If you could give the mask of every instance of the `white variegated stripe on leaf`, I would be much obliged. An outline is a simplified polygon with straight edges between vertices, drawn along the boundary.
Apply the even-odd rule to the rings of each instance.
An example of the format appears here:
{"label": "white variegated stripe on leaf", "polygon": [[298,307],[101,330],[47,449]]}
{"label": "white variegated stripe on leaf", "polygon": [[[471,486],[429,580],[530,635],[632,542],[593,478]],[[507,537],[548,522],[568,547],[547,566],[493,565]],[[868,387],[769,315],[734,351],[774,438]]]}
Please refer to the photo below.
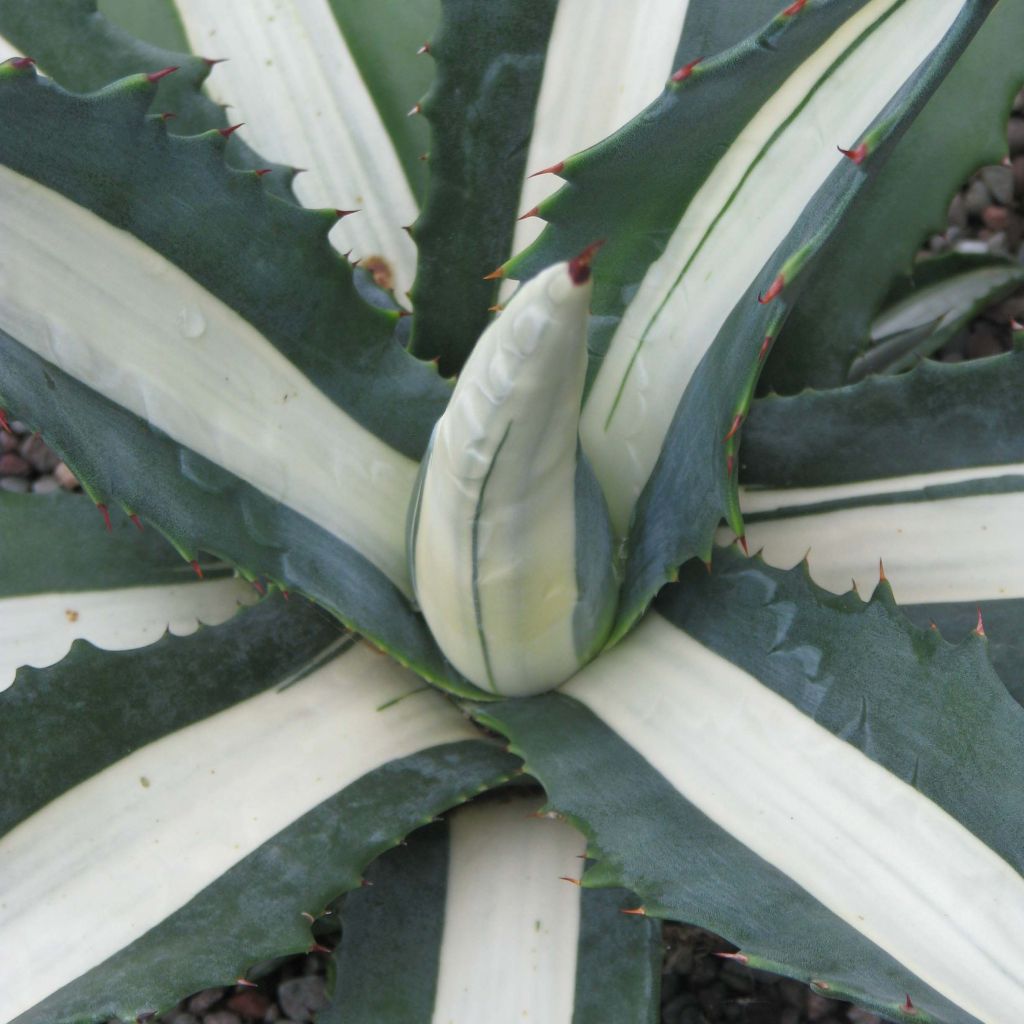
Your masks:
{"label": "white variegated stripe on leaf", "polygon": [[[661,92],[668,77],[686,14],[689,0],[644,0],[626,5],[614,0],[560,0],[545,60],[544,73],[531,139],[521,203],[523,212],[535,207],[561,184],[556,175],[536,175],[536,171],[553,166],[567,157],[598,143],[637,114]],[[517,223],[512,252],[518,252],[534,241],[544,226],[539,218],[527,218]]]}
{"label": "white variegated stripe on leaf", "polygon": [[634,505],[657,460],[665,436],[687,384],[737,302],[746,293],[817,190],[843,158],[836,148],[858,138],[941,40],[963,9],[963,0],[873,0],[848,19],[773,95],[729,147],[689,206],[660,259],[652,265],[617,330],[587,402],[581,426],[582,441],[609,496],[614,523],[624,533]]}
{"label": "white variegated stripe on leaf", "polygon": [[582,671],[562,691],[584,704],[633,748],[688,801],[711,820],[804,889],[829,910],[953,1002],[989,1024],[1013,1024],[1024,1001],[1024,970],[1016,954],[1016,938],[1024,929],[1024,880],[1010,865],[938,805],[848,743],[832,734],[754,677],[653,613],[630,639]]}
{"label": "white variegated stripe on leaf", "polygon": [[246,123],[246,137],[258,151],[277,161],[306,169],[294,182],[295,193],[305,206],[359,209],[360,213],[347,217],[331,232],[335,246],[355,259],[379,258],[385,263],[399,301],[403,302],[415,275],[416,248],[404,228],[416,219],[417,205],[393,145],[326,0],[175,0],[194,53],[228,59],[206,82],[212,95]]}
{"label": "white variegated stripe on leaf", "polygon": [[600,647],[610,627],[617,591],[612,572],[612,540],[605,503],[585,464],[579,466],[578,419],[587,365],[586,326],[591,287],[585,259],[554,265],[526,284],[481,338],[462,372],[448,408],[435,428],[411,522],[410,549],[416,595],[428,623],[445,654],[466,677],[489,692],[514,696],[557,686]]}
{"label": "white variegated stripe on leaf", "polygon": [[102,649],[114,652],[152,644],[167,632],[180,637],[193,633],[200,625],[215,626],[227,621],[242,607],[260,599],[252,584],[231,577],[206,581],[64,593],[46,593],[0,599],[0,691],[12,683],[19,666],[42,668],[58,663],[68,652],[74,640],[82,639]]}
{"label": "white variegated stripe on leaf", "polygon": [[[767,509],[781,509],[777,516],[747,519],[746,539],[751,550],[760,551],[769,564],[786,569],[807,556],[814,580],[825,588],[841,594],[855,585],[861,593],[869,593],[877,580],[880,561],[900,603],[910,605],[1024,598],[1024,539],[1018,526],[1024,519],[1024,466],[1000,466],[950,471],[842,485],[786,491],[741,491],[741,506],[746,515]],[[963,494],[962,487],[973,482],[997,481],[1003,478],[1015,489]],[[923,488],[960,484],[960,492],[925,495]],[[830,501],[849,505],[814,512],[800,508]],[[723,529],[718,540],[725,542],[732,536]],[[906,494],[907,500],[892,497]]]}
{"label": "white variegated stripe on leaf", "polygon": [[417,463],[392,449],[332,402],[249,323],[153,249],[59,194],[8,169],[0,167],[0,226],[8,243],[0,254],[0,326],[26,347],[189,448],[330,531],[357,550],[401,588],[409,590],[404,545],[405,513],[417,471]]}
{"label": "white variegated stripe on leaf", "polygon": [[0,35],[0,62],[11,57],[21,57],[25,55],[22,52],[6,39]]}
{"label": "white variegated stripe on leaf", "polygon": [[537,804],[519,800],[508,803],[489,803],[462,809],[452,816],[447,894],[433,1020],[439,1024],[487,1020],[499,1024],[512,1024],[526,1020],[558,1024],[572,1024],[576,984],[576,966],[580,921],[580,888],[564,881],[564,877],[578,877],[586,841],[576,830],[560,821],[529,817]]}
{"label": "white variegated stripe on leaf", "polygon": [[[5,948],[5,984],[0,990],[0,1020],[10,1020],[147,933],[277,833],[335,793],[383,765],[434,746],[468,739],[476,734],[452,705],[386,658],[360,644],[292,685],[268,691],[148,744],[61,795],[0,839],[0,924]],[[51,956],[53,907],[61,907],[62,956]]]}

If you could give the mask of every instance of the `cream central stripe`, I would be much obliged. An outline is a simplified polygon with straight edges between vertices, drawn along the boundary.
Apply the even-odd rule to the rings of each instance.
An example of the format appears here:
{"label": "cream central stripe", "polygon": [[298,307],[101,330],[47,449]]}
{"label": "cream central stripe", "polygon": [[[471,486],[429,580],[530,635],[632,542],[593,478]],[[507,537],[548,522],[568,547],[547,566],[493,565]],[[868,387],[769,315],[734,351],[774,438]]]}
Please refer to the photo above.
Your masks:
{"label": "cream central stripe", "polygon": [[580,915],[581,890],[559,877],[579,877],[586,840],[571,827],[559,821],[528,817],[539,805],[526,799],[507,803],[490,803],[464,808],[452,816],[447,896],[433,1024],[525,1024],[571,1024],[573,1017]]}
{"label": "cream central stripe", "polygon": [[[422,691],[419,679],[363,645],[358,646],[296,684],[259,695],[147,746],[67,792],[0,839],[0,961],[4,966],[4,984],[0,988],[0,1021],[10,1020],[122,949],[167,918],[254,850],[333,794],[378,767],[421,750],[476,735],[454,708],[437,693]],[[51,956],[53,921],[61,920],[61,957]],[[405,696],[382,712],[381,705]]]}
{"label": "cream central stripe", "polygon": [[[872,0],[843,24],[763,106],[729,148],[689,206],[661,258],[651,266],[617,331],[591,391],[581,424],[582,442],[607,493],[615,527],[625,533],[634,505],[657,460],[672,419],[690,379],[738,301],[755,302],[750,287],[810,201],[843,158],[836,147],[853,145],[910,75],[942,39],[963,6],[963,0],[909,0],[882,23],[829,75],[829,69],[871,26],[893,8],[897,0]],[[774,141],[772,136],[806,100],[806,104]],[[714,218],[728,205],[726,213],[714,224]],[[678,102],[689,102],[684,88]]]}
{"label": "cream central stripe", "polygon": [[106,651],[122,651],[145,646],[159,640],[166,631],[178,636],[190,635],[202,624],[213,627],[229,620],[242,605],[254,604],[259,598],[253,586],[240,579],[227,578],[215,580],[68,593],[49,593],[0,599],[0,691],[12,683],[19,666],[47,667],[59,661],[69,652],[72,642],[80,638]]}
{"label": "cream central stripe", "polygon": [[250,324],[154,250],[75,203],[25,177],[0,166],[0,229],[6,242],[0,249],[0,326],[22,344],[88,386],[353,546],[408,593],[404,535],[406,512],[418,465],[388,446],[332,402]]}
{"label": "cream central stripe", "polygon": [[[416,248],[404,228],[417,218],[417,205],[389,136],[326,0],[175,0],[194,53],[231,59],[212,73],[206,85],[219,102],[229,105],[235,118],[246,123],[246,139],[266,158],[308,169],[295,180],[295,193],[305,206],[358,209],[362,212],[344,219],[332,232],[332,240],[340,252],[352,251],[352,258],[384,257],[392,268],[397,298],[404,304],[415,274]],[[395,62],[418,59],[411,53],[394,53]],[[413,95],[407,100],[410,107],[421,97]]]}
{"label": "cream central stripe", "polygon": [[845,742],[832,735],[751,676],[653,613],[628,640],[598,658],[563,689],[587,706],[637,751],[689,801],[715,822],[942,994],[987,1024],[1018,1024],[1024,1000],[1024,968],[1019,955],[1020,936],[1024,934],[1024,878],[941,808]]}
{"label": "cream central stripe", "polygon": [[[789,568],[808,555],[811,574],[818,584],[839,594],[848,590],[854,580],[860,593],[868,595],[877,583],[880,558],[897,600],[904,605],[964,601],[998,600],[1024,597],[1024,534],[1019,527],[1024,520],[1024,491],[928,501],[874,505],[746,524],[747,543],[752,551],[761,551],[768,564]],[[718,541],[727,542],[732,533],[722,530]]]}
{"label": "cream central stripe", "polygon": [[[596,144],[622,126],[660,95],[672,70],[671,66],[690,0],[636,0],[626,5],[619,0],[559,0],[548,48],[527,163],[527,176]],[[563,181],[554,174],[525,178],[520,201],[520,213],[531,209],[560,187]],[[517,254],[539,235],[544,223],[537,217],[517,222],[512,251]],[[504,282],[508,293],[512,282]]]}

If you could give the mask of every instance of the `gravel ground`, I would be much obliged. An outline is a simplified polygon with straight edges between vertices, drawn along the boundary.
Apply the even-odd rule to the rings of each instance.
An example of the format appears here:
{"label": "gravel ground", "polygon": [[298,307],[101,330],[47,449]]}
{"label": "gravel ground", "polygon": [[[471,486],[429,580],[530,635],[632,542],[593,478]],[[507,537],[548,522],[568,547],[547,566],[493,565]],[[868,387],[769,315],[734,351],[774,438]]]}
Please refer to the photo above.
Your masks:
{"label": "gravel ground", "polygon": [[[667,924],[664,929],[666,955],[663,967],[662,1024],[880,1024],[877,1016],[812,993],[803,984],[767,975],[714,955],[732,948],[720,938],[686,925]],[[1001,165],[985,168],[972,178],[951,204],[948,231],[929,240],[928,252],[994,252],[1024,261],[1024,92],[1017,99],[1009,127],[1010,159]],[[168,1024],[303,1024],[312,1020],[324,1002],[326,958],[319,953],[280,962],[252,987],[214,988],[191,996],[161,1018]],[[44,493],[79,487],[71,471],[25,425],[12,421],[12,434],[0,431],[0,491]],[[1024,289],[985,311],[944,348],[938,358],[951,362],[986,356],[1009,350],[1012,320],[1024,322]]]}

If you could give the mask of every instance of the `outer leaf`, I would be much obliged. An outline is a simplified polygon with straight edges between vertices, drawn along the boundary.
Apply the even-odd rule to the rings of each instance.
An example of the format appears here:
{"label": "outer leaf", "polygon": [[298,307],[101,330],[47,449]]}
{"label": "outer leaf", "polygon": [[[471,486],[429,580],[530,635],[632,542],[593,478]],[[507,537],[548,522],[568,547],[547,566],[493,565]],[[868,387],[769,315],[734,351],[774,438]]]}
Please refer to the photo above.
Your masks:
{"label": "outer leaf", "polygon": [[1013,96],[1024,83],[1024,70],[1016,43],[1024,34],[1024,5],[1011,0],[1000,3],[874,181],[867,184],[866,200],[855,217],[847,219],[834,243],[836,257],[809,268],[806,289],[779,338],[766,367],[762,384],[788,395],[805,387],[830,388],[847,382],[852,364],[866,346],[872,319],[881,306],[894,276],[911,274],[911,263],[923,239],[931,232],[945,230],[948,202],[965,179],[982,164],[999,162],[1006,155],[1006,122]]}
{"label": "outer leaf", "polygon": [[339,637],[337,627],[309,605],[283,606],[277,597],[222,627],[185,639],[168,638],[141,651],[107,655],[80,643],[65,662],[44,671],[22,670],[15,685],[0,696],[0,774],[5,794],[0,837],[0,934],[7,971],[0,999],[0,1020],[22,1023],[134,1018],[166,1008],[184,993],[243,976],[249,963],[309,948],[311,919],[341,892],[359,886],[362,868],[412,828],[510,773],[512,760],[478,737],[445,699],[377,653]]}
{"label": "outer leaf", "polygon": [[1024,551],[1018,526],[1024,511],[1024,424],[1018,396],[1024,383],[1024,353],[1016,353],[952,366],[926,362],[910,373],[889,379],[877,379],[831,392],[762,400],[754,405],[744,448],[746,485],[740,498],[749,522],[748,539],[773,564],[789,566],[809,552],[811,571],[817,581],[832,590],[846,590],[852,578],[862,589],[873,585],[880,557],[898,597],[921,626],[933,619],[961,634],[977,623],[979,605],[993,637],[993,661],[1017,698],[1024,698],[1020,618],[1024,604]]}
{"label": "outer leaf", "polygon": [[[739,528],[739,515],[733,492],[738,428],[753,392],[761,361],[800,286],[800,272],[845,217],[857,215],[860,188],[874,173],[992,5],[951,2],[940,11],[917,0],[867,5],[838,2],[790,7],[753,39],[698,66],[622,132],[565,165],[569,187],[541,213],[553,222],[539,244],[509,267],[512,274],[529,273],[582,232],[610,238],[597,273],[598,352],[618,325],[587,402],[581,429],[583,443],[610,498],[614,522],[624,532],[637,499],[618,635],[628,628],[680,561],[709,551],[714,525],[723,513]],[[840,140],[868,139],[872,157],[859,167],[819,140],[819,124],[832,124]],[[788,284],[781,298],[759,305],[757,294],[778,295],[780,281]],[[905,46],[910,27],[924,24],[928,33],[913,32],[914,50]],[[748,231],[753,210],[762,221],[756,234]],[[627,207],[618,200],[625,193],[643,197]],[[618,323],[624,301],[635,294],[627,315]]]}
{"label": "outer leaf", "polygon": [[442,372],[448,376],[459,369],[488,320],[488,309],[496,300],[497,284],[483,276],[508,257],[546,49],[556,6],[555,0],[524,0],[490,3],[479,0],[442,0],[442,25],[429,46],[438,66],[435,81],[420,105],[432,128],[429,187],[422,214],[411,231],[421,251],[412,297],[416,310],[411,346],[414,353],[426,358],[440,357]]}
{"label": "outer leaf", "polygon": [[684,919],[709,927],[740,945],[744,962],[810,981],[818,991],[853,1000],[894,1020],[1012,1024],[1024,1003],[1024,977],[1012,938],[1024,924],[1024,883],[1019,835],[1024,813],[1024,714],[992,670],[981,637],[951,648],[935,631],[914,629],[898,611],[884,585],[867,605],[853,595],[837,598],[818,590],[799,569],[785,574],[730,552],[720,552],[710,576],[696,563],[632,637],[584,670],[558,694],[491,706],[484,718],[510,736],[559,809],[591,837],[591,851],[602,862],[583,883],[626,885],[638,893],[647,914]]}
{"label": "outer leaf", "polygon": [[[215,98],[230,106],[260,150],[309,170],[295,181],[296,194],[306,206],[359,210],[331,232],[336,247],[373,267],[376,278],[403,298],[412,283],[416,262],[415,248],[403,228],[416,216],[416,201],[384,122],[348,42],[349,31],[359,34],[363,21],[358,9],[365,0],[334,4],[327,0],[174,0],[194,50],[201,52],[216,46],[219,58],[231,58],[208,83]],[[415,60],[412,48],[404,54],[393,53],[391,60]],[[419,13],[424,0],[406,5]],[[334,12],[351,9],[351,14],[337,19]]]}
{"label": "outer leaf", "polygon": [[870,346],[849,366],[848,377],[852,383],[874,373],[891,373],[909,369],[921,359],[939,350],[978,314],[1024,285],[1024,265],[996,256],[951,253],[945,256],[924,261],[916,267],[910,279],[898,282],[888,296],[886,305],[871,325]]}
{"label": "outer leaf", "polygon": [[[5,249],[0,328],[8,331],[0,396],[24,418],[44,428],[98,501],[118,500],[157,524],[189,555],[201,546],[244,568],[314,596],[354,626],[438,679],[448,674],[423,626],[404,602],[409,589],[404,546],[405,515],[422,449],[450,391],[432,369],[408,356],[393,338],[396,315],[367,307],[356,294],[350,269],[325,241],[335,213],[304,211],[264,193],[257,177],[230,171],[222,163],[223,138],[216,133],[189,139],[169,137],[159,120],[142,119],[154,87],[142,75],[93,97],[75,97],[8,64],[0,81],[8,112],[0,129],[4,231],[19,243]],[[126,474],[125,430],[135,437],[136,469]]]}
{"label": "outer leaf", "polygon": [[11,684],[20,665],[47,667],[62,659],[77,638],[108,650],[128,649],[156,641],[168,630],[178,636],[196,631],[200,623],[214,626],[230,619],[241,605],[254,603],[258,592],[243,580],[234,579],[224,563],[196,563],[203,580],[154,531],[138,532],[127,519],[118,518],[109,536],[100,529],[101,520],[86,498],[61,494],[43,497],[2,493],[0,503],[0,690]]}
{"label": "outer leaf", "polygon": [[658,96],[673,66],[672,57],[688,7],[686,0],[635,0],[628,4],[604,2],[598,7],[590,0],[559,0],[548,48],[527,163],[529,174],[523,182],[518,210],[525,211],[516,223],[512,251],[518,252],[537,239],[544,221],[533,214],[554,191],[559,182],[556,170],[565,157],[594,145],[626,123]]}
{"label": "outer leaf", "polygon": [[584,839],[575,829],[536,814],[537,801],[518,798],[466,807],[444,824],[414,833],[407,847],[388,853],[366,875],[374,886],[346,897],[343,912],[344,939],[336,955],[336,999],[318,1018],[325,1024],[429,1024],[433,1021],[542,1021],[549,1024],[651,1024],[657,1020],[660,936],[652,921],[638,927],[618,912],[628,894],[582,890],[566,880],[579,876]]}
{"label": "outer leaf", "polygon": [[[136,39],[97,11],[97,0],[0,0],[0,34],[37,60],[50,76],[71,91],[84,92],[98,89],[116,78],[178,65],[178,72],[161,81],[150,106],[155,113],[174,112],[168,129],[184,135],[229,125],[225,111],[200,91],[212,68],[208,60],[182,52],[184,39],[179,26],[172,33],[167,26],[176,20],[163,11],[162,46]],[[274,165],[240,139],[231,147],[231,165],[243,168],[274,168],[268,187],[289,198],[293,169]],[[145,20],[151,22],[160,6],[149,2]],[[136,2],[135,18],[142,13]],[[0,61],[11,55],[0,53]]]}

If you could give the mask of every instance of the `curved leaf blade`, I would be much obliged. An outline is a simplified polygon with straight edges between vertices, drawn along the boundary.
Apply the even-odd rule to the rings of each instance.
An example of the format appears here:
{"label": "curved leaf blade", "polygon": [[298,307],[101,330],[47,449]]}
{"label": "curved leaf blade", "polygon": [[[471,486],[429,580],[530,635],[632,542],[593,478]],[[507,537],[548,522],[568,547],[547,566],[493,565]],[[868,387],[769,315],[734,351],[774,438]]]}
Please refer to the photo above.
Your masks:
{"label": "curved leaf blade", "polygon": [[[141,651],[107,655],[79,643],[69,658],[48,671],[22,670],[15,685],[0,697],[5,798],[0,857],[5,898],[0,933],[13,972],[0,997],[0,1019],[19,1022],[129,1019],[164,1008],[189,991],[243,977],[248,964],[310,947],[310,921],[343,891],[358,886],[365,865],[431,817],[509,775],[515,762],[475,734],[454,707],[387,659],[338,635],[337,627],[311,606],[283,606],[275,598],[222,627],[182,640],[171,637]],[[64,923],[58,940],[49,927],[58,906]],[[61,747],[45,741],[56,730],[63,738]]]}
{"label": "curved leaf blade", "polygon": [[1017,526],[1024,501],[1024,429],[1017,394],[1024,381],[1024,353],[1018,352],[952,366],[927,361],[911,372],[830,391],[756,401],[748,426],[740,500],[749,523],[748,539],[774,565],[790,565],[806,555],[814,579],[831,590],[872,586],[881,559],[898,598],[919,626],[934,621],[959,635],[976,626],[980,609],[992,637],[993,660],[1005,683],[1019,699],[1024,698],[1019,622],[1024,594],[1020,582],[1024,557]]}
{"label": "curved leaf blade", "polygon": [[439,1020],[485,1020],[499,1012],[510,1019],[544,1020],[547,1024],[652,1024],[657,1018],[660,937],[653,921],[638,926],[618,911],[629,904],[627,893],[581,889],[571,883],[581,870],[584,838],[569,826],[538,813],[539,800],[515,796],[510,801],[471,805],[450,816],[449,822],[414,833],[406,847],[387,854],[366,874],[374,886],[347,896],[342,909],[344,939],[336,954],[336,997],[319,1018],[325,1024],[426,1024]]}
{"label": "curved leaf blade", "polygon": [[[807,286],[778,338],[764,370],[762,389],[791,395],[806,387],[829,388],[852,382],[849,373],[854,360],[865,349],[872,317],[881,307],[894,276],[911,274],[911,263],[922,241],[932,232],[945,230],[948,203],[958,188],[981,165],[1000,162],[1006,154],[1006,124],[1012,98],[1024,82],[1016,42],[1024,33],[1024,8],[1018,3],[1000,3],[911,127],[877,178],[865,186],[871,199],[841,227],[835,246],[843,252],[843,260],[824,260],[809,269]],[[878,246],[877,239],[885,237],[886,245]]]}
{"label": "curved leaf blade", "polygon": [[853,595],[836,598],[818,589],[798,570],[784,573],[722,550],[709,577],[697,563],[638,631],[554,695],[487,707],[483,718],[509,736],[558,809],[588,834],[598,865],[584,883],[626,885],[638,893],[647,914],[689,920],[713,929],[738,944],[750,965],[802,978],[826,994],[852,1000],[895,1020],[1011,1024],[1024,983],[1009,937],[1024,906],[1018,833],[1024,810],[1024,714],[995,674],[979,636],[952,648],[934,630],[916,630],[901,616],[885,586],[866,605]]}
{"label": "curved leaf blade", "polygon": [[65,657],[74,641],[81,638],[105,650],[125,650],[155,642],[167,631],[179,636],[192,633],[201,625],[219,625],[259,598],[256,590],[244,581],[232,578],[229,567],[209,560],[195,563],[202,580],[163,539],[152,531],[140,533],[128,520],[117,517],[108,535],[102,531],[100,517],[85,497],[60,494],[47,496],[0,494],[0,566],[0,690],[11,684],[19,666],[49,667]]}

